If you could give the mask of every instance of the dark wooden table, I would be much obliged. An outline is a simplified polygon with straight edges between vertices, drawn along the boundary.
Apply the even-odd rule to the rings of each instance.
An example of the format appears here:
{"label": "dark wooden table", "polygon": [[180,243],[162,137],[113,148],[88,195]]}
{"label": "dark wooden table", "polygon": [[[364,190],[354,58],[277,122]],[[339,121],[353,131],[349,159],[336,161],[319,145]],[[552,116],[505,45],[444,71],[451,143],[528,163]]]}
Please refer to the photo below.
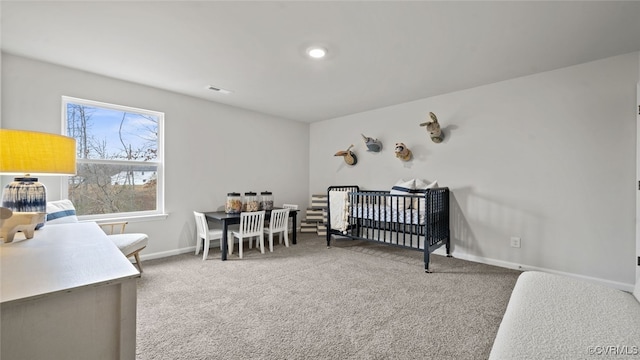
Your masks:
{"label": "dark wooden table", "polygon": [[[221,222],[222,224],[223,231],[221,260],[227,260],[227,240],[228,226],[231,225],[240,223],[240,214],[228,214],[223,211],[217,211],[215,212],[204,212],[205,216],[208,220],[213,220]],[[298,210],[291,209],[289,213],[289,217],[291,217],[293,226],[292,233],[292,244],[296,244],[296,237],[297,215]],[[271,215],[271,210],[267,210],[265,213],[265,220],[269,220]],[[272,209],[276,210],[277,208]]]}

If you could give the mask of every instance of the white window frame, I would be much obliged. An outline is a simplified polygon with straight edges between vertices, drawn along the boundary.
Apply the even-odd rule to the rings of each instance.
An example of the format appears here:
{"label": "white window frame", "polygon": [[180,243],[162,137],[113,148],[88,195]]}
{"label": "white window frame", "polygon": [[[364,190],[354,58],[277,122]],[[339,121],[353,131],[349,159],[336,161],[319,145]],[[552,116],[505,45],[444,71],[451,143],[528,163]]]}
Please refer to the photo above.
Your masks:
{"label": "white window frame", "polygon": [[[76,159],[77,163],[91,163],[113,165],[152,164],[157,166],[156,205],[156,209],[154,210],[118,213],[83,215],[78,216],[79,221],[103,221],[116,220],[137,221],[158,219],[167,217],[164,205],[164,185],[165,181],[164,172],[164,113],[156,111],[119,105],[84,99],[66,96],[62,96],[62,135],[67,136],[67,104],[71,103],[120,111],[131,112],[154,116],[158,118],[158,132],[157,136],[158,142],[157,157],[155,161],[144,161],[110,160],[94,159],[90,160],[80,159]],[[61,183],[61,195],[64,199],[68,197],[69,186],[68,176]]]}

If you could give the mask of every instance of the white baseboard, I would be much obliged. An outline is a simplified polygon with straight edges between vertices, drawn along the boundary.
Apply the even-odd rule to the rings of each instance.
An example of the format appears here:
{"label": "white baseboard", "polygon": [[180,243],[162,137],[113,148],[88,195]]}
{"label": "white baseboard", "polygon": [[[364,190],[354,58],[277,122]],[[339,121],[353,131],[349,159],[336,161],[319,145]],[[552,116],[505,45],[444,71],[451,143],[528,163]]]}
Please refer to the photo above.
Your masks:
{"label": "white baseboard", "polygon": [[[633,292],[635,285],[598,278],[565,272],[540,267],[524,265],[493,259],[465,254],[459,254],[453,253],[452,255],[456,258],[469,261],[495,266],[517,270],[526,271],[538,271],[560,275],[583,280],[616,289],[629,292]],[[433,252],[434,254],[446,256],[446,251],[443,247]]]}
{"label": "white baseboard", "polygon": [[141,257],[141,261],[148,260],[157,259],[171,256],[178,255],[190,252],[195,253],[195,245],[189,247],[172,250],[147,254],[141,254],[140,259]]}

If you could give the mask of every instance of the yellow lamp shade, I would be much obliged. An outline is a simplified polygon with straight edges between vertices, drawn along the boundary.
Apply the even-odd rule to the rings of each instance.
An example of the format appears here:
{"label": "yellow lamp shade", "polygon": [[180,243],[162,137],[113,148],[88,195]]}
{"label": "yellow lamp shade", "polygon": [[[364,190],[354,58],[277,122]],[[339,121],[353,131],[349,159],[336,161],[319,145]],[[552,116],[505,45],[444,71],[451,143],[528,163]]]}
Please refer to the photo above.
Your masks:
{"label": "yellow lamp shade", "polygon": [[19,130],[0,129],[0,173],[7,174],[29,174],[44,175],[51,174],[76,175],[76,143],[74,138],[54,134]]}

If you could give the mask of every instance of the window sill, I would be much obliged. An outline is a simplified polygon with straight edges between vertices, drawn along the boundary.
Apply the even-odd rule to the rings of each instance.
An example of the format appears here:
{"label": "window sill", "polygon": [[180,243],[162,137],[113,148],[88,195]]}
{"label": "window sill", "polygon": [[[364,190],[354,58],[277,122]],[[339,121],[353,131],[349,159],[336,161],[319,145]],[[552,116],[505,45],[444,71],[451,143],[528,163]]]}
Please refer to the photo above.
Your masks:
{"label": "window sill", "polygon": [[140,215],[136,216],[134,215],[130,216],[118,217],[105,217],[101,218],[89,217],[91,218],[79,216],[78,218],[80,222],[95,222],[99,223],[108,222],[119,222],[126,221],[131,223],[136,222],[154,221],[166,219],[170,214],[154,214],[152,215]]}

